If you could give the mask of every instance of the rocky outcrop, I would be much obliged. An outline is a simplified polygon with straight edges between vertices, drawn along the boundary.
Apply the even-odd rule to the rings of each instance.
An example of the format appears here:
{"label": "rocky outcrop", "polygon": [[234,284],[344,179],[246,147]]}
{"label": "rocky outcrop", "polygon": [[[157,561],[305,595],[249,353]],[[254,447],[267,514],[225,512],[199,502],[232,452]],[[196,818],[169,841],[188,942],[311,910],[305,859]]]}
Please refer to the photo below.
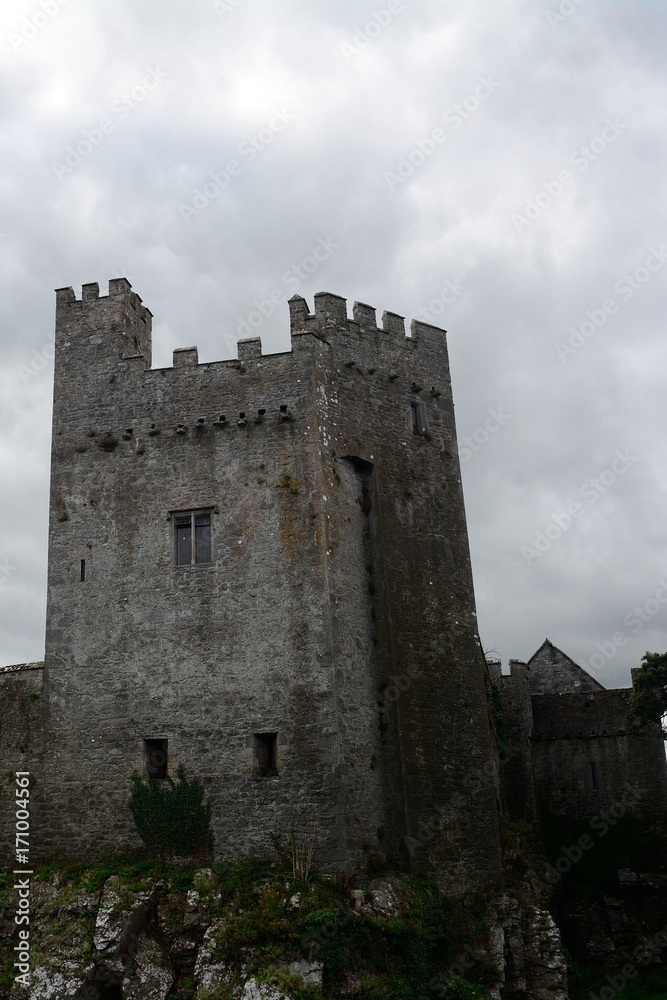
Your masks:
{"label": "rocky outcrop", "polygon": [[605,892],[593,893],[585,886],[569,893],[562,907],[562,920],[570,949],[580,962],[615,968],[631,965],[636,968],[667,966],[667,876],[663,873],[637,873],[629,869],[620,869],[617,874],[616,884],[610,881]]}
{"label": "rocky outcrop", "polygon": [[[322,943],[360,927],[385,935],[388,955],[414,922],[414,909],[410,909],[411,884],[399,875],[370,879],[348,890],[324,882],[317,891],[335,896],[330,918],[312,905],[317,892],[308,886],[297,891],[285,877],[258,883],[248,893],[284,928],[291,945],[283,950],[274,946],[270,964],[258,963],[257,957],[274,943],[259,939],[253,952],[254,921],[263,919],[237,894],[221,893],[221,880],[209,868],[197,871],[188,889],[177,873],[172,880],[134,876],[129,883],[117,874],[95,882],[95,876],[84,872],[75,883],[58,874],[34,881],[31,932],[31,979],[26,987],[15,981],[1,1000],[166,1000],[183,997],[187,1000],[292,1000],[295,988],[307,986],[312,997],[334,995],[326,984]],[[533,1000],[567,1000],[566,973],[559,933],[547,911],[504,897],[483,911],[484,943],[466,947],[456,962],[442,950],[442,971],[422,988],[424,999],[445,995],[452,982],[467,977],[487,983],[478,996]],[[335,986],[335,996],[353,998],[368,995],[369,978],[361,975],[359,967],[346,970]],[[246,936],[237,948],[240,924],[247,916]],[[303,928],[313,926],[314,932],[304,935]],[[382,972],[375,972],[376,979],[383,983]]]}
{"label": "rocky outcrop", "polygon": [[567,1000],[567,964],[562,950],[560,933],[550,913],[535,906],[522,905],[516,900],[506,897],[490,909],[495,918],[491,923],[492,956],[499,973],[499,981],[492,994],[497,997],[525,997],[531,1000]]}

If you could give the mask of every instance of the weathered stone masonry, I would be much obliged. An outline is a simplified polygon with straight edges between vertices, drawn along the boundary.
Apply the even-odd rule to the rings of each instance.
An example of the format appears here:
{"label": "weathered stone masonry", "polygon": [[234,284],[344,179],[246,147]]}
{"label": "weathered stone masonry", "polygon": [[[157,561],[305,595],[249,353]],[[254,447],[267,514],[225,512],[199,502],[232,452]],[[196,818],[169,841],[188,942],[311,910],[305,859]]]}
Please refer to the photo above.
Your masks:
{"label": "weathered stone masonry", "polygon": [[[35,820],[33,848],[43,854],[98,855],[138,845],[127,805],[131,772],[145,767],[145,740],[167,740],[169,772],[179,765],[204,781],[212,806],[216,851],[224,856],[269,849],[269,834],[319,820],[318,859],[321,866],[348,868],[378,849],[437,876],[446,892],[455,895],[488,887],[499,874],[497,812],[486,707],[444,331],[414,321],[407,337],[402,317],[386,312],[378,329],[374,309],[357,302],[348,320],[345,299],[326,293],[316,294],[314,315],[300,296],[290,301],[291,352],[264,357],[259,339],[239,342],[238,359],[199,365],[195,348],[175,352],[173,369],[151,369],[151,315],[125,279],[115,279],[101,298],[97,284],[84,285],[80,301],[69,288],[57,292],[56,340],[46,653],[40,736],[33,747]],[[176,566],[175,520],[183,512],[210,516],[211,561]],[[262,776],[258,748],[276,765]]]}
{"label": "weathered stone masonry", "polygon": [[508,812],[515,818],[526,817],[534,822],[549,820],[564,824],[581,823],[609,810],[647,820],[659,817],[667,805],[667,769],[663,739],[659,726],[639,732],[628,729],[626,717],[631,688],[607,689],[547,639],[526,663],[510,659],[510,674],[502,675],[499,660],[488,665],[503,695],[509,747],[506,764],[506,791]]}

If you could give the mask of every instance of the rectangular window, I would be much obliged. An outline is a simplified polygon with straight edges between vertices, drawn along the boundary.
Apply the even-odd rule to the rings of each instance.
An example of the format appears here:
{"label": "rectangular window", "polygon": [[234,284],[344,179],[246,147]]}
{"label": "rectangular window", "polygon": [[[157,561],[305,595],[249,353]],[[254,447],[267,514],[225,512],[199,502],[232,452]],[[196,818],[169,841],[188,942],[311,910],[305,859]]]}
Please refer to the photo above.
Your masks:
{"label": "rectangular window", "polygon": [[179,566],[206,563],[211,563],[211,514],[207,512],[188,512],[174,515],[174,525],[175,563]]}
{"label": "rectangular window", "polygon": [[277,775],[277,757],[276,753],[277,739],[277,733],[262,733],[253,735],[253,743],[255,762],[255,772],[257,776],[264,777]]}
{"label": "rectangular window", "polygon": [[168,739],[144,739],[144,767],[145,777],[151,780],[166,780],[168,771]]}

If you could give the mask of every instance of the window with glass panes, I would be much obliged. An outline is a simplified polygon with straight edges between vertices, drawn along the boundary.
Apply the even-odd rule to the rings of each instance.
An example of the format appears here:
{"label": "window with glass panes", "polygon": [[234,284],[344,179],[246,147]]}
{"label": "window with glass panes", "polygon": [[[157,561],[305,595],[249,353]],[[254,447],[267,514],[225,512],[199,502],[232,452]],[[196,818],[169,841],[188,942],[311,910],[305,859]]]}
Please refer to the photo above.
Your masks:
{"label": "window with glass panes", "polygon": [[174,514],[175,548],[175,563],[179,566],[206,563],[211,563],[211,511],[193,511]]}

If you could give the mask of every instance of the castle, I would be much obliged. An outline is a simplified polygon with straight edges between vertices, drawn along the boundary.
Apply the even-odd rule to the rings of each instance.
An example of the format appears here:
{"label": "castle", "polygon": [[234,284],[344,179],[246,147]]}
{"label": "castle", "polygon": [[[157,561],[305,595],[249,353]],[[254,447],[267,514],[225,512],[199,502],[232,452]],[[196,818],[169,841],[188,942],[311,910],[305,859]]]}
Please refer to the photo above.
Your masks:
{"label": "castle", "polygon": [[[45,662],[0,670],[0,749],[7,768],[32,772],[33,853],[40,856],[100,856],[140,846],[128,807],[131,773],[161,781],[181,766],[207,790],[217,855],[269,851],[271,833],[317,827],[317,863],[331,870],[362,866],[377,852],[435,876],[444,891],[455,897],[497,884],[501,869],[498,824],[501,762],[511,779],[510,809],[535,817],[561,778],[545,743],[556,739],[585,803],[606,783],[612,797],[622,773],[606,766],[581,778],[592,759],[589,738],[604,714],[591,712],[575,734],[562,721],[549,730],[553,702],[540,714],[532,673],[513,664],[510,678],[485,663],[478,636],[445,331],[414,320],[407,336],[403,318],[386,311],[378,328],[375,309],[356,302],[349,320],[345,300],[328,292],[315,295],[313,314],[299,295],[290,300],[291,351],[263,356],[259,338],[239,342],[237,359],[200,364],[195,347],[175,351],[171,369],[151,368],[151,314],[126,279],[112,279],[105,297],[96,284],[57,290],[55,370]],[[489,706],[492,679],[506,694],[507,762],[497,752]],[[649,737],[642,767],[657,769],[650,788],[665,800],[664,756],[658,736]],[[7,787],[2,789],[2,843],[12,843]],[[565,745],[572,738],[584,743],[578,763]]]}

